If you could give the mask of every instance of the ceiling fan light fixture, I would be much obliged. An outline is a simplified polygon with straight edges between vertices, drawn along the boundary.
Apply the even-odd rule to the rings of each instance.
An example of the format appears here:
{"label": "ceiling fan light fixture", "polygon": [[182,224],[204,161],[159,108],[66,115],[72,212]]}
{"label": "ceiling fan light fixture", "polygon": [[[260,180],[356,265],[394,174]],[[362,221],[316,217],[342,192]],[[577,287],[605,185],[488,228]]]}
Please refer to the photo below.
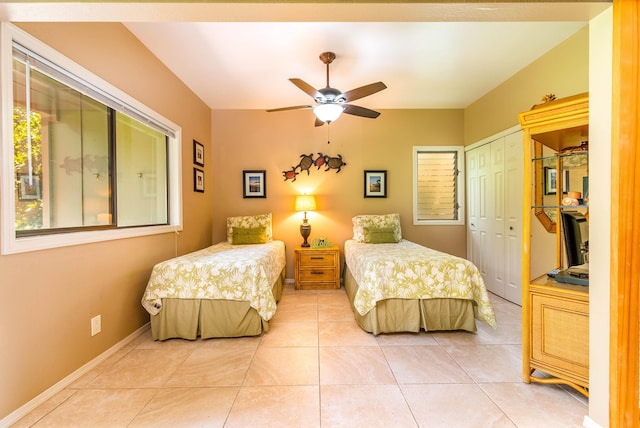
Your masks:
{"label": "ceiling fan light fixture", "polygon": [[324,104],[321,104],[314,107],[313,111],[316,117],[320,120],[324,122],[329,123],[334,121],[338,119],[344,110],[344,108],[342,105],[334,103],[328,103]]}
{"label": "ceiling fan light fixture", "polygon": [[313,98],[316,103],[315,107],[311,105],[302,105],[266,110],[270,112],[301,109],[312,109],[316,118],[314,126],[321,126],[325,123],[329,123],[338,119],[343,112],[350,115],[374,119],[378,117],[380,113],[370,109],[351,104],[351,102],[376,93],[388,87],[382,82],[376,82],[344,92],[330,86],[329,81],[329,65],[337,56],[331,52],[325,52],[320,55],[320,59],[326,66],[326,87],[317,89],[299,78],[290,78],[291,83]]}

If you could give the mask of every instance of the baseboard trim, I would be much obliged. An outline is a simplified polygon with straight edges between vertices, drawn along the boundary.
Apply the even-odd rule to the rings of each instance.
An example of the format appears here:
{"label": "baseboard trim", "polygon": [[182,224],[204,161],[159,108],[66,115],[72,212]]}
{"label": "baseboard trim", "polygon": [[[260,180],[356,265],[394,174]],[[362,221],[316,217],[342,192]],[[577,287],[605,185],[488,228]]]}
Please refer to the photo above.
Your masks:
{"label": "baseboard trim", "polygon": [[49,388],[2,419],[0,421],[0,428],[7,428],[18,421],[48,400],[94,368],[141,335],[150,328],[150,324],[147,323],[114,345]]}

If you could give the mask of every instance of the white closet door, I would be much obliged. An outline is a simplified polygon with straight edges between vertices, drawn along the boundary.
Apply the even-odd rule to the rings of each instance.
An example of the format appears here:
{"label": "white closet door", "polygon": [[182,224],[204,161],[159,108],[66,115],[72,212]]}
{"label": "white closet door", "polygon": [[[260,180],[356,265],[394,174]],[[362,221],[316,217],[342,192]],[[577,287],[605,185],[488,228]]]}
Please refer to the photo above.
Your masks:
{"label": "white closet door", "polygon": [[505,222],[506,246],[505,258],[506,278],[504,298],[521,305],[522,297],[521,271],[522,267],[522,209],[521,205],[523,186],[523,162],[522,131],[505,136]]}
{"label": "white closet door", "polygon": [[500,296],[505,296],[506,271],[505,266],[505,208],[504,204],[505,200],[505,146],[504,137],[496,140],[490,143],[491,150],[489,191],[487,198],[490,205],[488,212],[490,217],[488,222],[490,242],[490,264],[489,271],[491,276],[487,288],[491,291]]}
{"label": "white closet door", "polygon": [[467,218],[467,259],[473,262],[477,265],[477,261],[479,258],[479,248],[478,244],[479,240],[477,233],[478,210],[479,206],[478,199],[479,195],[478,186],[478,149],[465,152],[466,170],[466,180],[467,204],[466,208]]}
{"label": "white closet door", "polygon": [[490,268],[489,263],[491,259],[489,245],[488,202],[490,171],[490,159],[491,151],[489,145],[485,145],[467,152],[467,167],[468,223],[468,257],[478,268],[486,285],[490,278]]}
{"label": "white closet door", "polygon": [[515,303],[521,304],[521,221],[522,214],[521,197],[523,181],[522,172],[522,131],[517,131],[510,134],[504,133],[494,139],[487,139],[487,143],[466,152],[467,172],[467,213],[468,217],[467,250],[467,258],[477,266],[489,291]]}

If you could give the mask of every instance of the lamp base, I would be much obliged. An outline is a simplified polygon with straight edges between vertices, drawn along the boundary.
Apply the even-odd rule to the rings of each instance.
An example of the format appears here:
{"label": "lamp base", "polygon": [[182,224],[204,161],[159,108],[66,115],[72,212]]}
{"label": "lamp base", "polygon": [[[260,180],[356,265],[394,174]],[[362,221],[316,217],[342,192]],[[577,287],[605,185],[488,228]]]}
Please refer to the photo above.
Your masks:
{"label": "lamp base", "polygon": [[300,225],[300,232],[301,236],[305,239],[301,245],[303,247],[310,247],[310,245],[307,241],[307,238],[310,236],[311,228],[310,224],[307,223],[306,218],[303,223],[303,224]]}

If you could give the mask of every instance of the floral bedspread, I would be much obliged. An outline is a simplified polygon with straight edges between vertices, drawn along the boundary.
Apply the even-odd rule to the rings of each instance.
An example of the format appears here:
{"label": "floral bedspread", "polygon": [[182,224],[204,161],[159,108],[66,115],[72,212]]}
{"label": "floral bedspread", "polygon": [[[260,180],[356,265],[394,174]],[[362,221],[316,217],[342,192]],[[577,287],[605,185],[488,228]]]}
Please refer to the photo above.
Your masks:
{"label": "floral bedspread", "polygon": [[270,320],[276,311],[276,302],[272,292],[272,287],[286,264],[285,245],[282,241],[273,240],[263,244],[241,245],[233,245],[225,241],[201,250],[159,263],[153,269],[142,299],[142,305],[150,314],[155,315],[161,310],[163,298],[218,299],[244,301],[248,301],[264,320]]}
{"label": "floral bedspread", "polygon": [[402,240],[398,243],[386,244],[373,244],[363,243],[348,239],[345,243],[345,260],[359,287],[354,300],[354,305],[359,314],[364,315],[375,306],[377,301],[393,298],[416,299],[443,298],[454,298],[472,300],[477,308],[476,317],[491,326],[496,327],[495,315],[485,286],[477,267],[470,261],[425,247],[407,240]]}

